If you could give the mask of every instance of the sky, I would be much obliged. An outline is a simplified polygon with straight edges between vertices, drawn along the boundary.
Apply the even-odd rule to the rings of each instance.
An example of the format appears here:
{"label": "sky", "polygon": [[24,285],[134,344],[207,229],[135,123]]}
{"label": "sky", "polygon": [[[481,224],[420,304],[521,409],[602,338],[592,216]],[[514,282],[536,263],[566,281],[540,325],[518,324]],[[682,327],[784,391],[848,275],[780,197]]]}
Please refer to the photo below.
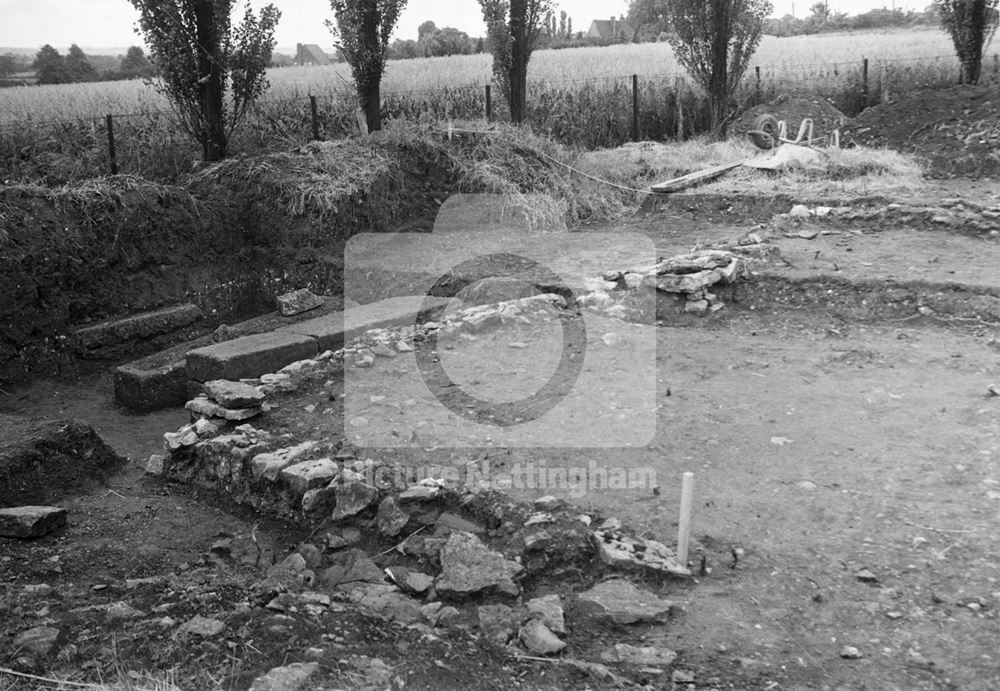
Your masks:
{"label": "sky", "polygon": [[[125,47],[142,43],[133,30],[138,15],[128,0],[0,0],[0,47],[36,49],[47,42],[62,51],[74,42],[83,47]],[[324,25],[325,20],[333,17],[328,0],[269,0],[283,12],[276,33],[278,52],[294,52],[295,43],[315,43],[325,48],[332,45],[332,40]],[[474,0],[410,0],[398,22],[395,38],[416,38],[419,24],[430,19],[440,26],[453,26],[474,36],[485,34],[478,3]],[[558,6],[573,18],[575,31],[585,31],[593,19],[627,14],[628,0],[563,0]],[[902,9],[917,9],[931,1],[885,0],[828,0],[832,10],[855,14],[876,8],[897,6]],[[776,17],[794,13],[798,16],[808,15],[808,8],[817,0],[772,0]],[[251,0],[255,8],[267,3],[260,0]],[[242,7],[243,0],[237,0],[236,7]]]}

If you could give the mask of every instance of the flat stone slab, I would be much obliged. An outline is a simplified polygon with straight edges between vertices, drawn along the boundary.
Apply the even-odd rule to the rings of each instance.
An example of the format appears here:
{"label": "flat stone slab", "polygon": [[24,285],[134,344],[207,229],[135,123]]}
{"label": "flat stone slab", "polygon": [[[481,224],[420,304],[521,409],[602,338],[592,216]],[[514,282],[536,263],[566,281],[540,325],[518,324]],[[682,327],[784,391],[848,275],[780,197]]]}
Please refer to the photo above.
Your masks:
{"label": "flat stone slab", "polygon": [[67,522],[67,511],[63,508],[44,506],[23,506],[19,507],[0,509],[0,536],[5,537],[24,539],[43,537],[65,526]]}
{"label": "flat stone slab", "polygon": [[513,580],[524,570],[522,565],[507,559],[501,554],[490,549],[474,534],[462,532],[453,532],[440,552],[442,570],[436,581],[436,589],[440,595],[467,596],[484,591],[495,590],[508,595],[517,596],[522,589]]}
{"label": "flat stone slab", "polygon": [[186,355],[190,350],[212,344],[211,337],[204,337],[115,368],[114,376],[114,392],[115,400],[134,412],[147,412],[165,408],[181,406],[188,400],[188,379],[186,363]]}
{"label": "flat stone slab", "polygon": [[[213,336],[207,335],[170,348],[116,368],[114,375],[115,400],[134,412],[146,412],[166,408],[183,406],[185,402],[201,391],[190,394],[186,357],[188,352],[214,344]],[[267,332],[304,318],[300,316],[282,317],[276,311],[226,327],[228,331],[234,338]],[[340,304],[339,298],[324,298],[324,304],[311,313],[332,313]]]}
{"label": "flat stone slab", "polygon": [[308,663],[294,663],[286,666],[273,668],[265,674],[255,679],[250,687],[250,691],[296,691],[304,686],[310,677],[319,672],[319,664],[314,662]]}
{"label": "flat stone slab", "polygon": [[331,314],[280,328],[278,332],[310,336],[318,340],[320,351],[340,349],[345,343],[369,330],[414,324],[424,310],[430,312],[442,309],[449,304],[450,299],[421,296],[407,296],[393,298],[349,308],[344,312]]}
{"label": "flat stone slab", "polygon": [[578,596],[579,600],[596,604],[610,620],[617,624],[629,624],[653,621],[665,621],[668,617],[673,603],[637,587],[628,580],[616,578],[601,583]]}
{"label": "flat stone slab", "polygon": [[186,355],[187,374],[190,379],[202,382],[221,379],[236,380],[258,377],[266,373],[276,372],[292,362],[315,357],[319,352],[316,337],[283,331],[251,335],[193,350]]}
{"label": "flat stone slab", "polygon": [[203,317],[203,311],[195,305],[188,303],[106,321],[76,330],[72,335],[77,347],[84,351],[95,350],[104,346],[117,345],[131,341],[166,334],[194,323]]}
{"label": "flat stone slab", "polygon": [[214,380],[204,383],[203,392],[212,400],[222,406],[235,409],[256,407],[261,405],[266,397],[256,388],[244,383],[225,380]]}
{"label": "flat stone slab", "polygon": [[218,418],[234,422],[246,421],[268,411],[266,404],[250,408],[230,409],[210,401],[207,397],[199,397],[185,403],[185,408],[194,414]]}
{"label": "flat stone slab", "polygon": [[286,317],[293,316],[307,312],[322,306],[324,302],[322,298],[317,296],[307,289],[302,289],[281,295],[276,298],[279,314]]}

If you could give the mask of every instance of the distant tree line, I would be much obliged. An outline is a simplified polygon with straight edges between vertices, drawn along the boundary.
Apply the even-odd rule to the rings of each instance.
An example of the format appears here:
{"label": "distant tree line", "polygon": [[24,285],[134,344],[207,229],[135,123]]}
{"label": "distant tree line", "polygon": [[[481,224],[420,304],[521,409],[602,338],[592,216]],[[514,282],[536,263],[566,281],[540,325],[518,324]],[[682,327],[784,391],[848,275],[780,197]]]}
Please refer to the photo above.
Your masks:
{"label": "distant tree line", "polygon": [[10,53],[0,56],[0,85],[17,84],[16,76],[28,72],[34,72],[37,84],[58,84],[145,78],[155,76],[157,71],[146,57],[142,48],[137,46],[130,47],[124,56],[87,56],[77,44],[71,45],[66,55],[62,54],[49,43],[39,49],[32,62]]}

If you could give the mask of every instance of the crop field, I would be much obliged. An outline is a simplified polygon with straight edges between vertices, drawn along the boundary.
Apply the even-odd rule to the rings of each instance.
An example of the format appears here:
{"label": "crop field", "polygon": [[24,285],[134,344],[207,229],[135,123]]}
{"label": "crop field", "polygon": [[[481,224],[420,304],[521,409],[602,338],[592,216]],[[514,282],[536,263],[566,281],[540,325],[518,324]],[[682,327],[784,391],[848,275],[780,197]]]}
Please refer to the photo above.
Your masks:
{"label": "crop field", "polygon": [[[169,181],[189,169],[199,152],[172,123],[168,101],[142,80],[0,89],[0,175],[11,179],[47,177],[56,182],[108,171],[105,114],[113,114],[121,170]],[[655,140],[685,138],[706,130],[704,99],[686,78],[667,43],[536,51],[529,68],[528,122],[538,131],[570,146],[586,149],[617,146],[631,138],[632,107],[631,74],[638,74],[640,138]],[[959,69],[949,38],[942,31],[925,30],[764,38],[735,104],[736,112],[785,93],[808,91],[828,99],[849,117],[899,92],[954,83]],[[355,103],[347,65],[271,69],[270,89],[231,144],[234,154],[274,150],[310,140],[312,129],[308,96],[318,97],[318,128],[322,138],[337,138],[356,130]],[[481,119],[485,111],[484,85],[490,83],[490,55],[390,61],[383,83],[384,116],[431,123],[447,119]],[[984,81],[1000,81],[1000,55],[992,48],[985,58]],[[494,93],[494,111],[499,119],[506,117],[499,93]],[[862,59],[869,60],[868,83],[863,82]],[[55,159],[59,164],[55,174],[48,170]]]}

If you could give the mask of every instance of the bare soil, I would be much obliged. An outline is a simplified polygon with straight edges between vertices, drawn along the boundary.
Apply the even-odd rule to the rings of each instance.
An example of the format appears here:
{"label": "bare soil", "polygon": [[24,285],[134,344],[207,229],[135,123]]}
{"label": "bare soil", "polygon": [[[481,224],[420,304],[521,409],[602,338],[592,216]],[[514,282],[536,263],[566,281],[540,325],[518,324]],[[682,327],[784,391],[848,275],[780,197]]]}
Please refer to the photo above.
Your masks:
{"label": "bare soil", "polygon": [[894,94],[888,103],[864,110],[844,128],[844,142],[876,148],[885,147],[917,156],[925,165],[928,176],[935,178],[995,177],[1000,171],[1000,159],[995,152],[1000,141],[1000,99],[995,88],[980,86],[955,86],[950,88]]}
{"label": "bare soil", "polygon": [[[695,563],[703,553],[710,572],[690,584],[651,584],[684,605],[671,624],[632,629],[636,645],[663,645],[680,653],[675,669],[693,676],[696,688],[992,689],[1000,685],[995,641],[1000,633],[1000,569],[996,562],[1000,507],[1000,399],[987,394],[989,384],[1000,384],[1000,328],[975,307],[978,293],[996,288],[997,242],[930,230],[834,229],[809,241],[771,227],[782,258],[765,269],[805,282],[843,274],[809,303],[742,299],[707,321],[693,318],[656,330],[656,438],[642,449],[492,449],[474,456],[499,469],[544,458],[550,467],[652,468],[661,490],[561,492],[586,512],[619,518],[642,534],[671,543],[676,532],[680,475],[695,472]],[[101,489],[65,500],[72,519],[65,533],[29,543],[5,543],[0,562],[0,636],[52,621],[64,631],[60,644],[78,646],[66,664],[33,667],[39,673],[76,669],[77,679],[112,678],[118,670],[176,670],[182,688],[242,688],[270,666],[305,658],[308,648],[331,642],[322,669],[329,683],[360,686],[358,667],[345,662],[352,654],[379,657],[415,688],[601,687],[605,683],[556,664],[503,658],[461,630],[442,629],[436,642],[388,626],[379,620],[295,617],[293,622],[232,618],[226,639],[191,647],[166,638],[149,621],[109,624],[79,608],[124,600],[146,613],[163,604],[171,618],[232,613],[253,594],[263,568],[293,549],[307,536],[189,488],[145,477],[134,465]],[[101,373],[77,380],[41,381],[0,394],[0,411],[41,418],[78,417],[92,423],[111,446],[137,464],[159,449],[161,434],[187,422],[185,411],[170,410],[145,416],[126,416],[111,403],[110,379]],[[647,233],[664,254],[747,232],[747,220],[729,215],[724,223],[693,210],[675,208],[626,222],[625,229]],[[344,434],[340,404],[323,388],[283,401],[272,422],[297,435]],[[888,299],[879,280],[959,284],[947,313],[924,315],[912,305],[889,319],[877,308]],[[569,655],[592,660],[615,632],[570,611]],[[471,450],[440,448],[409,455],[409,461],[464,464]],[[618,413],[597,388],[580,391],[596,419],[613,420]],[[379,382],[385,411],[410,395],[397,378]],[[365,431],[400,434],[399,424],[370,415]],[[22,586],[45,582],[56,590],[41,601],[25,594]],[[237,544],[229,561],[210,551],[221,535]],[[669,688],[667,679],[631,672],[632,682]],[[124,579],[162,575],[164,582],[125,588]],[[561,491],[552,486],[512,492],[525,499]],[[566,595],[581,588],[581,580],[545,585]],[[952,318],[964,298],[972,305],[967,316]],[[859,660],[840,656],[844,645],[858,648]],[[618,377],[649,375],[621,366]]]}

